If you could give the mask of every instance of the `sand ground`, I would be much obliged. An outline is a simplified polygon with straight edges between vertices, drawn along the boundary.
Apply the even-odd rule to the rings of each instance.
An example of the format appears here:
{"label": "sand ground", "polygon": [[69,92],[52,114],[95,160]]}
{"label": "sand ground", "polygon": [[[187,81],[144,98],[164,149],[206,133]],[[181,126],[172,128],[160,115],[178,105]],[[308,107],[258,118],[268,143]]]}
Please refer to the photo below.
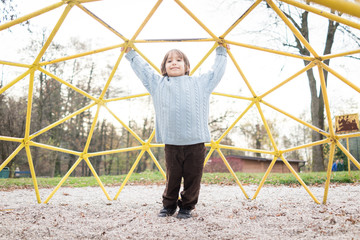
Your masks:
{"label": "sand ground", "polygon": [[[161,207],[161,195],[165,186],[150,185],[146,186],[125,186],[118,199],[114,201],[108,201],[100,188],[60,188],[48,204],[37,204],[34,190],[25,189],[9,191],[0,191],[0,239],[290,239],[360,239],[360,185],[345,184],[347,185],[332,185],[329,191],[327,204],[316,204],[303,187],[274,186],[263,186],[256,200],[250,201],[246,199],[238,186],[202,185],[200,199],[191,219],[180,220],[173,216],[160,219],[157,215]],[[320,203],[324,193],[324,187],[309,187]],[[40,195],[43,202],[50,193],[52,189],[40,189]],[[256,186],[243,186],[250,197],[256,192]],[[110,197],[114,197],[119,187],[106,187]]]}

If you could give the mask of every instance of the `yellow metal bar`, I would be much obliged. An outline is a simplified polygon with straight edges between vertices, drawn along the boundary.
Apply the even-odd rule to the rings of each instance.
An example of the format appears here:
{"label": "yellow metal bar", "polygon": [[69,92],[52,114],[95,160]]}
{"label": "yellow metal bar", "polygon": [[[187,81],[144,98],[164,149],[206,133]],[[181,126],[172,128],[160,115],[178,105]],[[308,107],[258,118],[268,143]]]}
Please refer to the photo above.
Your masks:
{"label": "yellow metal bar", "polygon": [[314,62],[310,62],[307,66],[302,69],[282,82],[271,89],[260,96],[259,98],[262,98],[271,93],[277,89],[281,87],[290,81],[294,79],[311,68],[315,66],[315,64]]}
{"label": "yellow metal bar", "polygon": [[123,35],[118,32],[113,28],[102,20],[89,10],[82,5],[80,4],[76,4],[77,6],[78,7],[86,13],[97,21],[108,29],[123,40],[126,41],[128,40]]}
{"label": "yellow metal bar", "polygon": [[347,138],[360,137],[360,132],[356,132],[358,133],[352,133],[348,134],[338,135],[336,136],[340,139]]}
{"label": "yellow metal bar", "polygon": [[268,176],[271,171],[277,160],[277,157],[275,156],[274,155],[273,159],[270,164],[261,181],[252,199],[252,200],[256,199],[256,198],[265,182]]}
{"label": "yellow metal bar", "polygon": [[246,11],[246,12],[237,19],[236,22],[231,25],[220,37],[222,39],[224,39],[226,35],[230,33],[241,21],[255,9],[262,0],[258,0],[252,4]]}
{"label": "yellow metal bar", "polygon": [[16,155],[24,148],[25,144],[23,143],[21,143],[12,153],[0,166],[0,172]]}
{"label": "yellow metal bar", "polygon": [[147,93],[142,93],[144,94],[139,94],[127,96],[125,97],[121,97],[110,99],[104,99],[104,101],[105,103],[110,102],[124,100],[135,98],[146,96],[148,96],[151,94]]}
{"label": "yellow metal bar", "polygon": [[216,95],[221,96],[232,98],[240,99],[244,100],[253,101],[253,98],[248,97],[244,97],[235,95],[227,94],[223,93],[213,92],[212,95]]}
{"label": "yellow metal bar", "polygon": [[12,62],[8,61],[4,61],[0,60],[0,64],[6,65],[19,67],[30,68],[32,67],[32,65],[20,63]]}
{"label": "yellow metal bar", "polygon": [[187,13],[202,27],[214,40],[218,41],[219,39],[215,34],[210,31],[210,29],[209,29],[194,15],[182,2],[178,0],[173,0]]}
{"label": "yellow metal bar", "polygon": [[117,70],[121,60],[125,52],[126,51],[122,51],[114,66],[108,79],[103,89],[101,94],[100,95],[99,99],[103,99],[113,78],[114,74],[115,76],[116,70]]}
{"label": "yellow metal bar", "polygon": [[343,77],[335,71],[325,64],[324,63],[320,63],[323,68],[338,78],[346,84],[355,90],[360,93],[360,87],[357,86]]}
{"label": "yellow metal bar", "polygon": [[86,156],[84,159],[87,164],[93,175],[97,181],[99,185],[104,193],[108,200],[112,200],[104,187],[102,182],[99,177],[92,165],[88,158]]}
{"label": "yellow metal bar", "polygon": [[0,25],[0,31],[1,31],[10,27],[28,20],[32,18],[42,14],[48,12],[61,6],[66,2],[61,1],[59,2],[54,4],[39,10],[16,19],[10,22]]}
{"label": "yellow metal bar", "polygon": [[78,156],[79,156],[83,153],[76,151],[70,150],[62,148],[49,145],[35,142],[30,141],[29,144],[29,146],[32,146],[47,149],[55,151],[60,152],[66,153]]}
{"label": "yellow metal bar", "polygon": [[166,145],[164,144],[152,144],[150,143],[149,145],[151,148],[156,147],[163,147]]}
{"label": "yellow metal bar", "polygon": [[40,71],[54,79],[67,86],[77,92],[81,94],[94,101],[98,101],[98,99],[92,96],[84,91],[69,83],[63,80],[51,73],[42,68],[39,68]]}
{"label": "yellow metal bar", "polygon": [[289,20],[281,10],[274,4],[272,0],[266,0],[266,1],[269,5],[278,15],[290,29],[293,33],[302,43],[315,58],[319,58],[319,56],[316,52],[302,35],[296,28]]}
{"label": "yellow metal bar", "polygon": [[30,130],[31,116],[32,106],[34,81],[34,69],[32,69],[31,73],[30,71],[29,87],[28,94],[27,111],[26,117],[25,132],[25,137],[23,138],[28,139],[29,137]]}
{"label": "yellow metal bar", "polygon": [[231,173],[235,180],[238,185],[247,199],[249,199],[249,197],[246,192],[236,175],[230,165],[221,151],[222,150],[217,149],[216,150],[222,159],[224,163],[228,169],[230,173]]}
{"label": "yellow metal bar", "polygon": [[326,204],[328,193],[329,186],[330,184],[332,168],[334,156],[335,150],[335,144],[333,141],[330,146],[329,160],[327,168],[327,178],[326,178],[324,194],[323,199],[323,204]]}
{"label": "yellow metal bar", "polygon": [[220,142],[231,130],[237,123],[249,110],[254,104],[254,102],[251,102],[249,105],[239,116],[227,129],[219,138],[216,142],[219,143],[220,143]]}
{"label": "yellow metal bar", "polygon": [[[326,12],[324,10],[318,9],[309,5],[301,3],[297,1],[291,0],[279,0],[281,1],[294,6],[298,7],[307,11],[310,12],[314,13],[318,15],[323,16],[334,21],[350,26],[355,28],[360,29],[360,24],[354,22],[343,18],[339,16],[332,13]],[[322,2],[328,2],[326,1],[328,0],[324,1]],[[340,3],[337,5],[341,5]],[[339,2],[337,0],[335,1]]]}
{"label": "yellow metal bar", "polygon": [[34,62],[35,65],[39,63],[42,57],[52,41],[60,27],[64,21],[67,15],[71,9],[73,7],[74,3],[69,3],[66,7],[63,13],[52,31],[44,45],[40,51]]}
{"label": "yellow metal bar", "polygon": [[140,49],[138,49],[134,46],[133,45],[133,49],[146,61],[160,74],[161,74],[161,72],[159,68],[153,63],[143,54],[141,54],[143,53],[138,50]]}
{"label": "yellow metal bar", "polygon": [[86,144],[84,148],[84,153],[87,153],[92,137],[96,124],[98,117],[101,106],[102,105],[98,104],[96,113],[95,114],[91,127],[89,133]]}
{"label": "yellow metal bar", "polygon": [[328,139],[325,139],[314,142],[306,144],[291,148],[285,149],[280,152],[284,153],[289,152],[301,149],[310,147],[324,144],[328,143],[332,140],[330,138],[326,138]]}
{"label": "yellow metal bar", "polygon": [[166,174],[162,168],[160,164],[157,160],[155,156],[154,155],[151,150],[149,150],[147,151],[155,164],[165,179],[166,179]]}
{"label": "yellow metal bar", "polygon": [[[349,177],[351,175],[350,160],[351,159],[347,156],[348,170]],[[349,152],[350,152],[349,149],[349,138],[346,138],[347,150]]]}
{"label": "yellow metal bar", "polygon": [[8,137],[6,136],[0,136],[0,140],[4,141],[19,142],[19,143],[23,142],[23,138]]}
{"label": "yellow metal bar", "polygon": [[6,85],[0,89],[0,94],[1,94],[8,89],[14,85],[19,81],[21,80],[29,74],[32,70],[33,69],[30,69],[28,70],[22,74]]}
{"label": "yellow metal bar", "polygon": [[119,149],[104,151],[89,153],[88,154],[89,157],[105,155],[120,153],[132,151],[141,150],[144,148],[142,146],[138,146],[136,147],[132,147]]}
{"label": "yellow metal bar", "polygon": [[32,179],[35,190],[36,196],[38,203],[41,203],[41,200],[38,187],[35,171],[31,155],[30,147],[27,144],[25,147],[28,160],[28,162]]}
{"label": "yellow metal bar", "polygon": [[254,98],[256,95],[250,84],[242,71],[239,66],[234,57],[230,51],[228,51],[228,55],[229,55],[238,71],[243,79],[243,80],[247,86],[251,93]]}
{"label": "yellow metal bar", "polygon": [[215,148],[211,148],[206,157],[204,161],[204,167],[206,165],[212,154],[215,150]]}
{"label": "yellow metal bar", "polygon": [[320,77],[321,88],[323,96],[327,118],[330,135],[333,136],[335,135],[335,131],[334,130],[332,121],[331,116],[330,108],[329,103],[327,92],[327,86],[325,82],[324,72],[322,67],[320,66],[322,65],[318,65],[318,69]]}
{"label": "yellow metal bar", "polygon": [[145,142],[130,128],[119,118],[105,105],[104,106],[108,111],[122,126],[134,137],[142,144]]}
{"label": "yellow metal bar", "polygon": [[359,163],[352,155],[341,143],[338,142],[336,143],[337,145],[343,152],[349,159],[350,157],[350,159],[359,170],[360,170],[360,165]]}
{"label": "yellow metal bar", "polygon": [[261,153],[265,154],[274,155],[274,151],[261,150],[257,149],[253,149],[243,148],[232,146],[219,144],[219,148],[222,149],[238,150],[239,151],[250,152]]}
{"label": "yellow metal bar", "polygon": [[288,168],[297,179],[299,182],[305,189],[308,193],[313,199],[316,203],[320,204],[320,203],[317,199],[312,193],[305,183],[303,181],[301,178],[292,167],[285,158],[282,155],[280,156],[283,161]]}
{"label": "yellow metal bar", "polygon": [[55,188],[50,194],[46,200],[45,199],[44,203],[48,203],[49,201],[57,191],[67,179],[74,170],[82,160],[82,159],[80,156],[77,160],[69,170],[64,176]]}
{"label": "yellow metal bar", "polygon": [[132,174],[139,162],[145,151],[146,150],[142,150],[138,156],[136,160],[132,166],[129,172],[126,177],[117,193],[114,198],[114,200],[116,200],[124,187]]}
{"label": "yellow metal bar", "polygon": [[154,129],[149,137],[147,141],[150,143],[155,136],[156,129],[154,127]]}
{"label": "yellow metal bar", "polygon": [[136,43],[154,43],[177,42],[207,42],[214,41],[214,39],[210,38],[193,38],[191,39],[150,39],[134,40],[131,42]]}
{"label": "yellow metal bar", "polygon": [[40,67],[41,66],[52,64],[69,60],[86,56],[111,50],[122,47],[125,44],[117,44],[119,45],[115,45],[107,47],[94,50],[78,54],[77,54],[70,56],[60,58],[49,61],[47,61],[39,63]]}
{"label": "yellow metal bar", "polygon": [[269,137],[275,151],[279,151],[278,150],[277,144],[276,144],[274,139],[271,133],[271,131],[265,118],[259,102],[257,100],[255,103],[262,120],[268,135],[268,137]]}
{"label": "yellow metal bar", "polygon": [[342,13],[346,13],[353,16],[360,18],[360,4],[358,3],[346,0],[310,0],[308,1],[312,2],[331,8],[331,9],[336,10]]}
{"label": "yellow metal bar", "polygon": [[94,102],[77,111],[73,113],[62,119],[61,119],[54,123],[36,132],[29,136],[29,140],[30,140],[53,128],[68,120],[81,113],[89,109],[95,105],[97,104]]}
{"label": "yellow metal bar", "polygon": [[262,103],[275,110],[285,115],[302,124],[306,126],[323,135],[329,138],[330,134],[321,129],[318,128],[296,117],[278,108],[263,100],[262,99]]}
{"label": "yellow metal bar", "polygon": [[339,57],[341,57],[355,54],[360,53],[360,49],[356,50],[354,50],[340,53],[334,54],[332,54],[321,56],[321,60],[325,60],[334,58]]}
{"label": "yellow metal bar", "polygon": [[[81,3],[85,3],[92,2],[103,1],[101,0],[76,0],[76,2]],[[64,0],[66,1],[68,0]]]}
{"label": "yellow metal bar", "polygon": [[233,45],[235,45],[247,48],[271,53],[279,55],[287,56],[291,57],[305,60],[309,61],[313,61],[315,59],[312,57],[308,56],[304,56],[296,54],[280,51],[262,47],[246,44],[232,41],[228,40],[226,40],[227,43]]}
{"label": "yellow metal bar", "polygon": [[200,61],[192,70],[190,74],[190,76],[194,74],[194,73],[200,66],[210,55],[215,49],[218,45],[216,42],[211,49],[207,53]]}
{"label": "yellow metal bar", "polygon": [[139,27],[134,35],[131,39],[131,41],[134,41],[143,29],[152,16],[155,12],[162,2],[162,0],[158,0],[155,5],[151,10],[150,12],[142,23],[140,27]]}

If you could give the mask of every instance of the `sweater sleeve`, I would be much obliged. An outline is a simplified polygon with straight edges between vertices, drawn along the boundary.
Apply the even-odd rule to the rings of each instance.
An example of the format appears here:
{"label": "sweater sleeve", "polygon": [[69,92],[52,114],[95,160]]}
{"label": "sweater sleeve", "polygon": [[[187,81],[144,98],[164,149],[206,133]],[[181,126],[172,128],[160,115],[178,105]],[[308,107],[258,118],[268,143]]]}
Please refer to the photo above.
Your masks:
{"label": "sweater sleeve", "polygon": [[152,67],[145,61],[144,61],[142,57],[137,54],[136,51],[132,50],[126,54],[126,58],[130,63],[133,70],[150,94],[153,94],[158,84],[161,77],[160,75],[156,73]]}
{"label": "sweater sleeve", "polygon": [[216,56],[215,61],[210,71],[200,76],[200,78],[205,86],[206,90],[210,93],[214,90],[221,80],[225,72],[225,70],[227,62],[227,53],[226,48],[220,46],[216,48]]}

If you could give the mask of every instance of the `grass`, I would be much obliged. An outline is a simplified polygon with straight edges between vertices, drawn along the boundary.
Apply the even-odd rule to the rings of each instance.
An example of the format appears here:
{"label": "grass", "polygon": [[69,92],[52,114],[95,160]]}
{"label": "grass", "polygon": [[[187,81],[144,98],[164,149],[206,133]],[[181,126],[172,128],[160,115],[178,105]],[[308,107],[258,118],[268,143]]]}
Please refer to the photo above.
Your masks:
{"label": "grass", "polygon": [[[146,171],[142,173],[133,173],[130,178],[127,184],[134,185],[164,184],[165,180],[159,171],[152,172],[150,171]],[[204,173],[202,180],[203,184],[233,185],[236,184],[235,180],[230,173]],[[23,188],[33,188],[33,183],[31,178],[12,178],[4,179],[0,178],[0,190],[9,190]],[[288,174],[270,173],[265,183],[265,184],[276,185],[300,185],[298,181],[293,174],[289,173]],[[360,183],[360,171],[352,171],[350,177],[347,171],[333,173],[331,177],[331,183]],[[78,187],[99,186],[95,178],[92,176],[90,177],[69,177],[62,186],[67,187]],[[306,185],[320,185],[325,183],[326,179],[326,172],[313,172],[309,173],[298,173]],[[254,184],[258,185],[265,173],[242,173],[238,172],[236,174],[242,185]],[[106,186],[120,186],[127,175],[112,175],[110,176],[100,176],[102,183]],[[37,177],[37,180],[39,188],[53,188],[61,181],[61,177],[47,178]]]}

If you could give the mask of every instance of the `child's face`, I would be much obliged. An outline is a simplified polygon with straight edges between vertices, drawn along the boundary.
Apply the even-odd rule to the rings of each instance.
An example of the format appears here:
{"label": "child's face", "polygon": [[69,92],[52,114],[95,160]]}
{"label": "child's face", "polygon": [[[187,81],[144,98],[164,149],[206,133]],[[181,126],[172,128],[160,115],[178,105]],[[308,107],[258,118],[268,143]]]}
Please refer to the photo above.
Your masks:
{"label": "child's face", "polygon": [[166,61],[165,67],[167,75],[170,77],[174,77],[181,76],[185,75],[186,69],[185,63],[182,57],[175,52],[171,52],[168,57]]}

